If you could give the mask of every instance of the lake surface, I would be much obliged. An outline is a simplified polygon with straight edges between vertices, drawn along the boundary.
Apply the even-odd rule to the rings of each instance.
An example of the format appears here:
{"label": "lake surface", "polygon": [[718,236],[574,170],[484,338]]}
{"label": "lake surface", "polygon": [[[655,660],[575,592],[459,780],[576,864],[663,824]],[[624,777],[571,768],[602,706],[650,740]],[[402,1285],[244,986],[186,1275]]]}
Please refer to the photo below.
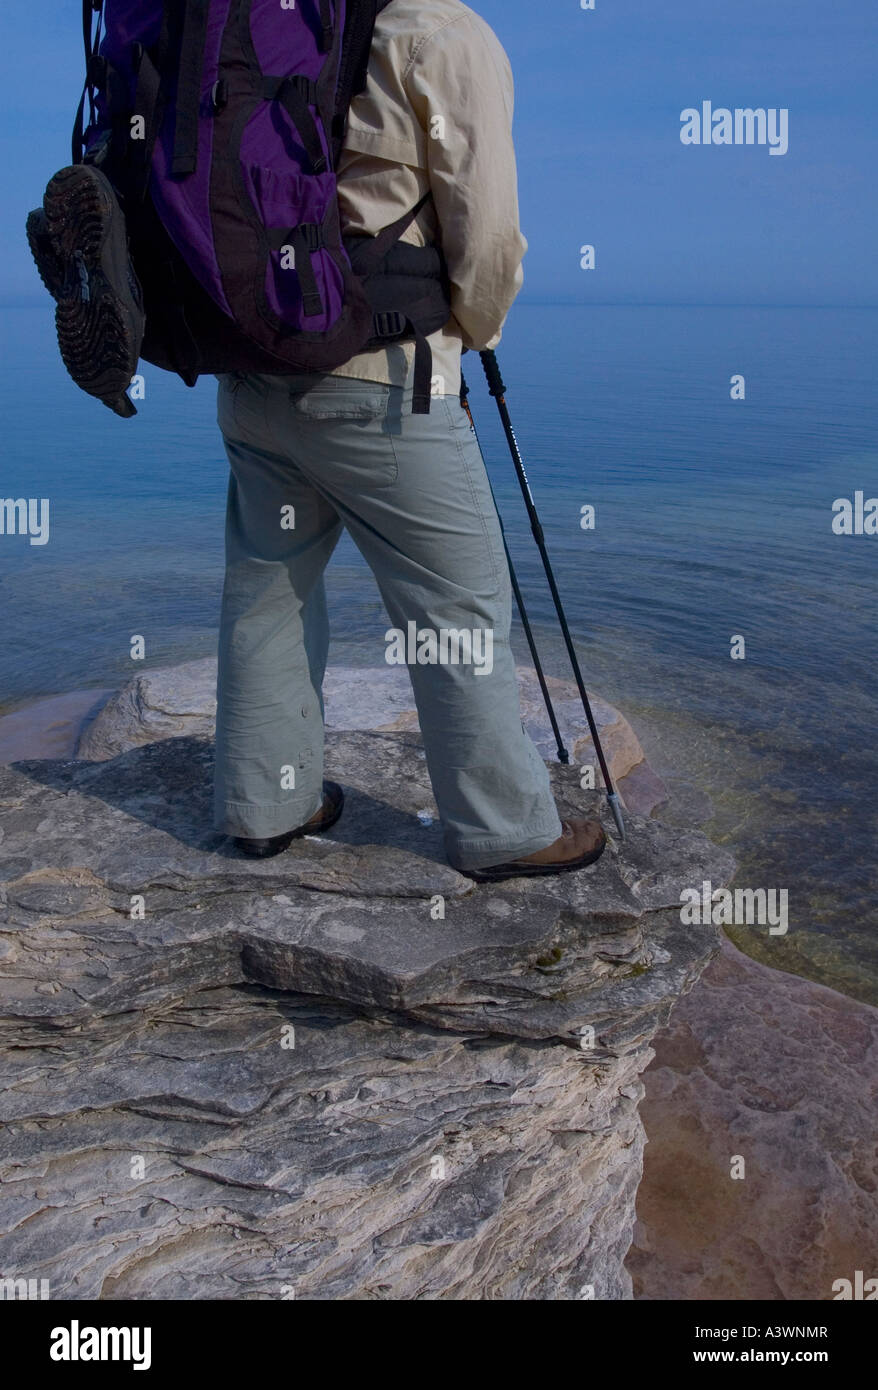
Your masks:
{"label": "lake surface", "polygon": [[[878,892],[876,888],[878,536],[833,534],[833,501],[878,495],[878,309],[575,306],[519,303],[498,352],[511,411],[587,683],[630,715],[657,767],[673,769],[710,793],[715,809],[709,832],[740,857],[739,885],[790,890],[788,936],[769,937],[766,926],[729,931],[748,953],[878,1005]],[[48,309],[2,309],[5,361],[0,383],[4,429],[0,495],[51,499],[51,539],[34,547],[23,537],[0,535],[0,710],[48,693],[118,685],[130,676],[129,639],[144,635],[149,666],[191,659],[214,651],[222,577],[222,539],[227,467],[215,421],[215,382],[209,377],[192,389],[145,365],[146,396],[134,421],[122,421],[71,385],[58,359]],[[479,434],[546,666],[555,675],[569,674],[510,459],[476,356],[463,358]],[[334,629],[330,661],[374,665],[383,661],[386,616],[365,564],[345,537],[327,575]],[[747,400],[730,400],[730,377],[744,375]],[[583,505],[596,507],[595,530],[579,526]],[[730,657],[733,636],[745,638],[745,660]]]}

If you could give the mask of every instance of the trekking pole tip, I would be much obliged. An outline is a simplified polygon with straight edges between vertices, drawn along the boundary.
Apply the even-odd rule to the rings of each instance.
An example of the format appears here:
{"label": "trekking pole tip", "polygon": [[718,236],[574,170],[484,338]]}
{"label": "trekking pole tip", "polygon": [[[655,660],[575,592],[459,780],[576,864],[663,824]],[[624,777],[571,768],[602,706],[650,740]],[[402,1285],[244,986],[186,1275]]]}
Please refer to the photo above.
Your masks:
{"label": "trekking pole tip", "polygon": [[622,814],[621,805],[617,793],[613,792],[608,794],[608,802],[621,840],[624,841],[626,837],[624,822]]}

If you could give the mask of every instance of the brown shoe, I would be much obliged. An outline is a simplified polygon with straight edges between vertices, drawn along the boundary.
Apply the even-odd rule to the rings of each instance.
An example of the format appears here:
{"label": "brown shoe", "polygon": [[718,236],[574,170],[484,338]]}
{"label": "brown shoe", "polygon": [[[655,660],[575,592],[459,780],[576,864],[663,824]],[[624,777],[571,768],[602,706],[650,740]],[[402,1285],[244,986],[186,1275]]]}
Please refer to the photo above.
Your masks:
{"label": "brown shoe", "polygon": [[234,842],[237,848],[250,857],[270,857],[286,850],[295,838],[311,834],[317,834],[327,830],[338,821],[344,807],[344,794],[342,788],[334,782],[325,779],[323,785],[324,799],[320,808],[301,826],[277,836],[265,838],[253,838],[235,837]]}
{"label": "brown shoe", "polygon": [[475,869],[459,868],[460,872],[478,881],[492,882],[511,878],[552,874],[583,868],[599,859],[607,844],[606,834],[598,821],[575,819],[562,822],[562,835],[550,845],[532,854],[502,864]]}

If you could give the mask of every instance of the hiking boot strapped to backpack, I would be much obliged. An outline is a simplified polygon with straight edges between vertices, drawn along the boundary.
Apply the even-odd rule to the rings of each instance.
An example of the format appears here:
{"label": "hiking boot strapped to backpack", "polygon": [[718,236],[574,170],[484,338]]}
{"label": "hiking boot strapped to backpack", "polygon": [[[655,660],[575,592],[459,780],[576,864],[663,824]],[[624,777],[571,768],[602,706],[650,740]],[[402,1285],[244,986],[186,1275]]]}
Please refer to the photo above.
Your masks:
{"label": "hiking boot strapped to backpack", "polygon": [[364,349],[415,339],[413,412],[430,412],[431,358],[427,336],[445,325],[450,315],[448,276],[439,246],[414,246],[398,240],[431,194],[377,236],[342,239],[335,172],[353,95],[363,90],[375,16],[390,0],[82,0],[87,76],[73,134],[73,166],[58,173],[47,188],[45,208],[29,215],[28,238],[40,273],[56,300],[61,353],[76,382],[124,415],[135,411],[123,390],[140,357],[177,373],[191,386],[200,374],[247,370],[278,374],[330,371]]}

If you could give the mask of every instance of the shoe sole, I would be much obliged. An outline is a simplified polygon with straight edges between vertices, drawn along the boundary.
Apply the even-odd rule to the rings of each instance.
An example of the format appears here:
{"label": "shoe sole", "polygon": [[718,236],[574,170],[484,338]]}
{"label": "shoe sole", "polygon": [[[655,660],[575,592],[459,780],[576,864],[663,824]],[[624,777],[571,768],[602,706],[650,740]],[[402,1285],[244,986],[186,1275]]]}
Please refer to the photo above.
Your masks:
{"label": "shoe sole", "polygon": [[478,869],[468,869],[455,866],[460,873],[478,882],[496,882],[514,878],[544,876],[573,871],[586,867],[595,862],[601,857],[608,844],[605,833],[598,847],[575,859],[567,862],[551,864],[524,864],[517,866],[511,863]]}
{"label": "shoe sole", "polygon": [[[61,271],[61,284],[57,295],[56,326],[60,354],[69,374],[80,389],[97,398],[124,419],[137,413],[127,393],[137,366],[144,325],[143,311],[132,289],[132,280],[138,297],[141,291],[130,265],[124,220],[109,182],[99,170],[87,165],[72,165],[58,172],[48,184],[43,202],[49,249]],[[51,269],[45,252],[41,257],[33,253],[44,284]]]}
{"label": "shoe sole", "polygon": [[342,816],[345,800],[342,788],[333,782],[324,781],[324,795],[327,788],[333,788],[333,794],[337,791],[339,799],[332,812],[319,826],[310,827],[306,824],[291,831],[284,837],[286,842],[270,850],[257,850],[247,847],[253,843],[242,837],[235,837],[235,844],[247,857],[258,858],[273,857],[285,851],[293,841],[306,835],[321,834],[332,828]]}
{"label": "shoe sole", "polygon": [[63,262],[59,260],[52,249],[47,230],[45,214],[42,207],[29,213],[26,224],[26,232],[29,247],[43,284],[53,299],[57,300],[63,286],[64,278]]}

